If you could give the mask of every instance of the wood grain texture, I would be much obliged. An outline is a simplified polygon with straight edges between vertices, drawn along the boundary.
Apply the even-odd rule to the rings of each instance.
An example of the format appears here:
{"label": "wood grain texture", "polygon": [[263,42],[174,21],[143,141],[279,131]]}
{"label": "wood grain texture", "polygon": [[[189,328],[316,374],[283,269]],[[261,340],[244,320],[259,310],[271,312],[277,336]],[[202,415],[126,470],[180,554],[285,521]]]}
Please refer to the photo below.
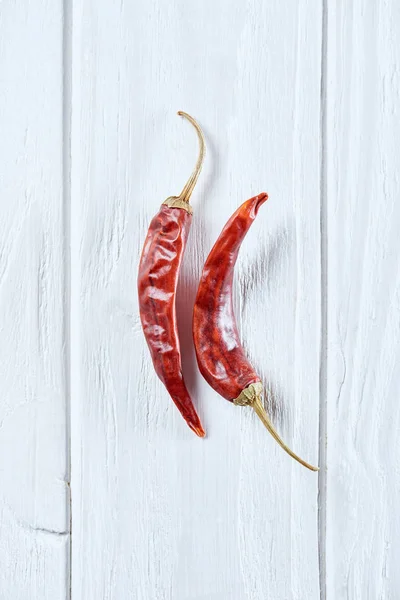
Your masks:
{"label": "wood grain texture", "polygon": [[[397,559],[400,552],[399,376],[397,367],[400,352],[399,187],[400,6],[395,0],[316,3],[310,0],[221,2],[93,0],[0,1],[0,390],[0,600],[359,600],[398,600],[400,587]],[[243,344],[268,390],[267,406],[281,435],[303,458],[316,463],[320,430],[321,479],[298,466],[275,444],[249,409],[235,407],[217,396],[200,376],[194,356],[191,329],[193,303],[204,260],[227,219],[246,198],[266,190],[269,196],[241,249],[236,272],[236,311]],[[185,378],[208,434],[202,441],[190,433],[154,372],[139,322],[136,282],[139,256],[150,220],[166,197],[180,191],[197,157],[197,138],[189,124],[174,115],[179,108],[193,114],[204,128],[208,150],[205,167],[193,197],[194,220],[179,286],[178,309]],[[70,535],[69,488],[70,465],[72,482],[72,540]]]}
{"label": "wood grain texture", "polygon": [[69,540],[67,437],[65,395],[63,286],[64,282],[63,251],[63,192],[62,1],[2,2],[0,10],[0,126],[2,141],[0,148],[0,494],[0,598],[14,600],[59,600],[67,597]]}
{"label": "wood grain texture", "polygon": [[327,598],[372,599],[392,600],[399,597],[400,575],[397,563],[400,550],[400,517],[398,508],[400,489],[399,405],[400,311],[399,230],[400,221],[398,151],[400,135],[399,108],[400,38],[400,5],[393,0],[380,3],[358,0],[351,3],[345,2],[329,3],[328,18],[327,134],[328,170],[328,377],[328,428],[327,531]]}
{"label": "wood grain texture", "polygon": [[[242,337],[250,356],[270,390],[269,406],[281,435],[305,458],[316,462],[318,451],[318,394],[320,315],[320,249],[319,144],[321,33],[321,7],[311,2],[185,2],[73,1],[72,187],[72,443],[72,598],[87,600],[133,598],[140,600],[251,600],[319,599],[317,513],[317,477],[289,459],[263,429],[249,410],[237,408],[217,396],[198,375],[191,339],[191,313],[203,261],[226,220],[243,200],[264,190],[271,195],[244,245],[237,271],[237,308]],[[174,115],[181,108],[198,118],[206,133],[208,152],[205,168],[193,198],[195,213],[181,280],[178,305],[185,375],[209,437],[200,441],[188,430],[153,371],[140,327],[136,294],[136,279],[139,255],[150,219],[167,196],[179,192],[195,162],[197,139],[189,125]]]}

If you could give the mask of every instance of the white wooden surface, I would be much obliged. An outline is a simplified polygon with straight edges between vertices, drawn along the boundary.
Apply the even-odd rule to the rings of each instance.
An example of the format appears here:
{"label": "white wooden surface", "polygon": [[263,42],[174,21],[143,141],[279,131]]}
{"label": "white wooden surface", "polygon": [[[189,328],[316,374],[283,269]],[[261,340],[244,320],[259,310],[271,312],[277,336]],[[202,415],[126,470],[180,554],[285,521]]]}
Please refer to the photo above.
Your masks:
{"label": "white wooden surface", "polygon": [[[400,6],[393,0],[314,2],[310,0],[232,2],[79,0],[25,2],[4,0],[0,5],[0,391],[0,600],[318,600],[391,600],[400,597],[400,578],[395,564],[400,551],[399,380],[400,299],[398,146],[399,138]],[[236,277],[237,314],[244,345],[270,391],[268,406],[281,435],[303,457],[322,466],[319,477],[289,459],[250,413],[217,397],[197,372],[190,333],[193,300],[203,262],[226,219],[243,200],[263,190],[270,194],[243,246]],[[205,167],[193,197],[195,215],[179,289],[178,305],[185,375],[208,434],[204,441],[191,434],[155,375],[139,324],[136,285],[138,258],[150,219],[167,196],[179,192],[193,166],[197,150],[195,132],[175,114],[180,108],[194,115],[204,128],[208,150]]]}
{"label": "white wooden surface", "polygon": [[53,600],[66,598],[69,586],[69,541],[68,434],[66,407],[67,388],[65,374],[66,348],[65,295],[63,180],[63,22],[62,1],[47,2],[1,2],[0,10],[0,268],[0,598],[14,600],[40,599]]}
{"label": "white wooden surface", "polygon": [[400,137],[399,75],[400,61],[400,4],[394,0],[381,3],[360,1],[349,3],[344,0],[328,6],[327,147],[328,332],[327,441],[327,598],[397,599],[400,595],[400,576],[398,565],[400,550],[400,450],[399,439],[400,415],[399,401],[400,317],[399,167],[398,152]]}

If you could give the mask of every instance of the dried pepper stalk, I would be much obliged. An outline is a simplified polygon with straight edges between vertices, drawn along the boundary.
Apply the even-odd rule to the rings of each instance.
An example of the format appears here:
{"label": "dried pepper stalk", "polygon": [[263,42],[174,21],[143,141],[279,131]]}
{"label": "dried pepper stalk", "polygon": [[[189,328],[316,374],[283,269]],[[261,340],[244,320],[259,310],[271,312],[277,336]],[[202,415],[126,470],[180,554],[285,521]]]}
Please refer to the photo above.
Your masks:
{"label": "dried pepper stalk", "polygon": [[195,302],[193,320],[193,334],[197,360],[200,371],[211,387],[228,400],[239,406],[251,406],[273,437],[287,453],[304,466],[314,471],[319,470],[294,454],[282,440],[269,419],[262,402],[263,387],[259,377],[246,357],[240,341],[234,314],[232,292],[234,268],[241,244],[256,216],[259,208],[268,198],[267,194],[263,193],[242,204],[227,222],[209,255],[205,263]]}
{"label": "dried pepper stalk", "polygon": [[185,384],[182,372],[180,346],[177,328],[176,311],[176,290],[180,267],[188,236],[192,218],[192,210],[189,200],[201,171],[205,153],[204,135],[196,121],[186,113],[181,111],[177,113],[189,120],[195,128],[199,139],[199,154],[195,168],[179,196],[169,197],[162,205],[160,210],[151,222],[143,249],[139,267],[138,286],[140,318],[155,370],[190,428],[200,437],[204,437],[205,433]]}

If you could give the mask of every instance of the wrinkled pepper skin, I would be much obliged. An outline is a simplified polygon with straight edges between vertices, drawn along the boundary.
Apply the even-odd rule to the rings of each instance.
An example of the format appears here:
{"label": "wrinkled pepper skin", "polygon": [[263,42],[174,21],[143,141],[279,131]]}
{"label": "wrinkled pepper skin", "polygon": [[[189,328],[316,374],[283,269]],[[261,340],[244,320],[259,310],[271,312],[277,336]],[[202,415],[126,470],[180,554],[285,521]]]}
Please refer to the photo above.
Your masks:
{"label": "wrinkled pepper skin", "polygon": [[206,381],[222,396],[230,401],[236,399],[246,387],[261,380],[247,359],[240,341],[234,313],[232,292],[234,269],[241,244],[256,216],[259,208],[268,198],[267,194],[263,193],[244,202],[231,217],[220,234],[205,263],[195,302],[193,317],[193,337],[199,369]]}
{"label": "wrinkled pepper skin", "polygon": [[189,232],[192,216],[186,210],[162,205],[160,210],[151,222],[143,249],[139,267],[138,290],[141,323],[157,375],[164,384],[174,402],[189,426],[199,437],[204,437],[205,433],[185,384],[182,373],[180,347],[177,328],[175,300],[179,271]]}

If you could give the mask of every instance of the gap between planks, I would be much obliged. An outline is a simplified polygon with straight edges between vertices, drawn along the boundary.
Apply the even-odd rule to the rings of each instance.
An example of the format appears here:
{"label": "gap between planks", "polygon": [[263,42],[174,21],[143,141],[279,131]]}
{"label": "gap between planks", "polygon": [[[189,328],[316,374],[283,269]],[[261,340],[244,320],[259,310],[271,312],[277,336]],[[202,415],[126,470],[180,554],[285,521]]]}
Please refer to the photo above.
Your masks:
{"label": "gap between planks", "polygon": [[66,429],[66,476],[68,488],[69,520],[69,549],[66,566],[67,598],[71,600],[72,596],[72,518],[71,475],[71,305],[71,185],[71,125],[72,103],[72,0],[63,0],[62,10],[63,14],[62,33],[62,67],[63,71],[62,88],[62,134],[63,140],[62,157],[63,179],[62,199],[63,207],[63,227],[64,237],[63,242],[64,264],[63,330],[64,370]]}
{"label": "gap between planks", "polygon": [[328,257],[327,192],[327,71],[328,63],[327,52],[328,6],[327,0],[322,0],[321,69],[320,108],[320,229],[321,247],[320,251],[321,267],[321,328],[319,394],[320,398],[319,413],[319,461],[320,469],[318,479],[318,541],[320,600],[326,600],[326,521],[327,487],[327,468],[326,464],[327,454],[327,372],[328,350],[328,281],[327,277]]}

